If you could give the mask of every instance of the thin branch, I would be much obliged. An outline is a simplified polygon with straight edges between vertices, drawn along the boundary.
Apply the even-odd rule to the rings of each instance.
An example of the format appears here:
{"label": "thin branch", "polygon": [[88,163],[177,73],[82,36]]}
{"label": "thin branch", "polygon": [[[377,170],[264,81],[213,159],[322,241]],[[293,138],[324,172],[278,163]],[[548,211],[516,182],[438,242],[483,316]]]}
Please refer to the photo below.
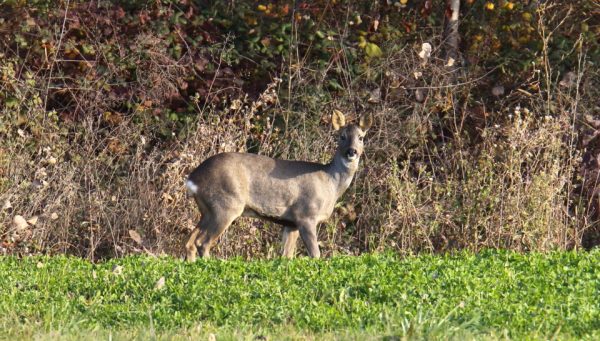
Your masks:
{"label": "thin branch", "polygon": [[67,0],[63,20],[61,31],[58,44],[55,52],[53,60],[51,64],[46,89],[46,94],[44,100],[44,110],[47,111],[47,105],[50,87],[50,82],[51,82],[54,65],[62,44],[62,40],[64,36],[66,24],[70,2],[70,0]]}
{"label": "thin branch", "polygon": [[426,89],[439,89],[452,88],[466,85],[470,84],[475,83],[485,78],[495,71],[495,70],[499,69],[502,65],[499,65],[494,68],[483,75],[475,79],[465,82],[454,84],[445,85],[437,86],[414,87],[402,87],[402,88],[407,90]]}

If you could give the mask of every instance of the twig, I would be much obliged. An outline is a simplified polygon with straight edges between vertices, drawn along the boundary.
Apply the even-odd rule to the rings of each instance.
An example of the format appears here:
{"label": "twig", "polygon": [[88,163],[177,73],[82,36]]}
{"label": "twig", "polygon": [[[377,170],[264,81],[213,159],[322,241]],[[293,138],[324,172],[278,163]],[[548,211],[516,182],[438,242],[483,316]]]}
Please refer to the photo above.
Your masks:
{"label": "twig", "polygon": [[229,42],[230,36],[231,35],[227,35],[220,54],[219,55],[219,61],[215,72],[212,80],[211,81],[207,94],[206,99],[200,113],[201,116],[203,116],[206,108],[208,104],[210,98],[212,94],[212,89],[218,75],[220,71],[223,60],[223,56],[224,52],[226,49]]}
{"label": "twig", "polygon": [[492,69],[482,76],[470,81],[454,84],[445,85],[437,86],[415,87],[402,87],[402,88],[407,90],[428,89],[439,89],[452,88],[466,85],[470,84],[475,83],[485,78],[496,70],[502,66],[500,65]]}
{"label": "twig", "polygon": [[52,63],[51,62],[46,90],[46,94],[44,100],[44,111],[47,112],[47,105],[50,87],[50,82],[51,82],[54,65],[62,44],[62,40],[64,35],[69,6],[70,4],[70,0],[67,0],[63,20],[61,31],[59,39]]}

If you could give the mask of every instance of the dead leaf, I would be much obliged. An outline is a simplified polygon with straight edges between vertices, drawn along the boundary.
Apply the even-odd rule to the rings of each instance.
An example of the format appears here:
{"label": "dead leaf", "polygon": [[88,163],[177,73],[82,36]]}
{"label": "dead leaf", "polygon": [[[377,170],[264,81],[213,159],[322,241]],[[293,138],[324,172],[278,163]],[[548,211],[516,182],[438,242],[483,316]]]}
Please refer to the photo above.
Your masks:
{"label": "dead leaf", "polygon": [[194,67],[195,67],[197,71],[201,72],[204,71],[204,70],[209,63],[209,61],[207,58],[201,57],[196,61],[194,63]]}
{"label": "dead leaf", "polygon": [[114,265],[112,269],[113,274],[117,275],[121,275],[123,271],[123,267],[119,265]]}
{"label": "dead leaf", "polygon": [[29,227],[29,225],[23,216],[19,215],[15,215],[13,219],[13,224],[17,231],[23,230]]}
{"label": "dead leaf", "polygon": [[236,110],[240,109],[242,105],[242,101],[238,99],[237,99],[233,101],[232,102],[230,106],[231,111],[232,110]]}
{"label": "dead leaf", "polygon": [[146,10],[144,10],[140,12],[138,16],[141,24],[143,25],[147,24],[145,23],[151,20],[151,19]]}
{"label": "dead leaf", "polygon": [[47,177],[48,175],[45,167],[42,167],[37,170],[35,174],[37,178],[42,178],[42,179]]}
{"label": "dead leaf", "polygon": [[416,101],[420,103],[424,102],[425,98],[425,90],[420,88],[415,90],[415,97]]}
{"label": "dead leaf", "polygon": [[32,187],[34,187],[34,189],[38,189],[44,186],[43,182],[39,180],[35,179],[34,179],[31,184]]}
{"label": "dead leaf", "polygon": [[10,201],[7,199],[4,204],[2,208],[2,210],[7,210],[12,208],[13,207]]}
{"label": "dead leaf", "polygon": [[585,114],[584,116],[584,120],[593,127],[597,129],[599,129],[600,127],[600,119],[596,119],[593,115]]}
{"label": "dead leaf", "polygon": [[370,92],[370,95],[368,101],[370,103],[379,103],[381,99],[381,92],[380,88],[376,88]]}
{"label": "dead leaf", "polygon": [[347,216],[349,221],[355,221],[357,218],[356,210],[353,204],[346,204],[346,205],[344,208],[344,214]]}
{"label": "dead leaf", "polygon": [[577,78],[577,74],[571,71],[570,71],[566,73],[565,73],[562,79],[559,83],[561,86],[565,87],[569,87],[574,85],[575,83],[576,85]]}
{"label": "dead leaf", "polygon": [[103,120],[110,125],[115,126],[121,124],[123,121],[123,117],[120,113],[107,111],[103,113]]}
{"label": "dead leaf", "polygon": [[137,244],[142,245],[142,240],[141,236],[137,231],[133,230],[129,230],[128,232],[131,239],[137,243]]}
{"label": "dead leaf", "polygon": [[35,226],[37,223],[39,218],[38,216],[35,216],[31,217],[31,218],[27,220],[27,223],[33,226]]}
{"label": "dead leaf", "polygon": [[390,78],[390,83],[389,88],[395,89],[399,87],[400,87],[401,83],[400,77],[395,73],[393,72],[389,72],[385,74]]}
{"label": "dead leaf", "polygon": [[162,277],[156,282],[154,289],[155,287],[155,290],[158,290],[162,289],[165,285],[165,279],[166,278]]}
{"label": "dead leaf", "polygon": [[261,39],[261,44],[266,47],[270,46],[271,42],[271,41],[269,37],[264,37],[266,38]]}
{"label": "dead leaf", "polygon": [[107,149],[112,153],[117,155],[124,154],[126,150],[126,147],[116,138],[110,138],[107,145]]}
{"label": "dead leaf", "polygon": [[171,195],[167,193],[163,193],[162,198],[164,202],[169,203],[173,202],[174,200],[174,199]]}
{"label": "dead leaf", "polygon": [[427,43],[423,43],[421,49],[421,50],[419,53],[419,57],[425,61],[427,61],[429,57],[430,58],[432,50],[432,48],[431,44]]}
{"label": "dead leaf", "polygon": [[117,19],[121,19],[121,18],[125,17],[126,13],[122,7],[118,7],[115,13]]}
{"label": "dead leaf", "polygon": [[51,165],[55,165],[57,163],[57,159],[55,157],[51,156],[46,159],[47,164]]}
{"label": "dead leaf", "polygon": [[186,82],[180,79],[178,80],[177,81],[177,82],[179,89],[184,90],[186,90],[188,88],[189,84]]}
{"label": "dead leaf", "polygon": [[493,87],[491,92],[492,92],[493,95],[497,97],[504,95],[505,91],[505,89],[503,85],[497,85]]}

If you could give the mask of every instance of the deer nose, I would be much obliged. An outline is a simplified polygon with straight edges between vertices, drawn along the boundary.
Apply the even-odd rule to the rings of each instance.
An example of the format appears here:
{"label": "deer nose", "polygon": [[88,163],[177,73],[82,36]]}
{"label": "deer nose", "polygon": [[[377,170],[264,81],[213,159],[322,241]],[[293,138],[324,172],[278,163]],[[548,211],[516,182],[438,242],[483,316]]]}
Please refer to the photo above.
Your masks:
{"label": "deer nose", "polygon": [[353,148],[349,148],[347,151],[346,156],[348,157],[352,157],[356,156],[358,152],[357,151],[357,150]]}

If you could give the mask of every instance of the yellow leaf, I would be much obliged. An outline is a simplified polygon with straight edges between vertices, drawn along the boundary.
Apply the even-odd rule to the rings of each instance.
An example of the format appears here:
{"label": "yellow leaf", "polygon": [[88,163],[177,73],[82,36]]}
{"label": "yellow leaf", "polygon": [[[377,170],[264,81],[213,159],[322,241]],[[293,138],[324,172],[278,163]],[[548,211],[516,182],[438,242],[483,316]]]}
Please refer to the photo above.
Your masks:
{"label": "yellow leaf", "polygon": [[581,22],[581,31],[584,32],[588,32],[589,30],[589,25],[587,23],[583,22],[582,24]]}
{"label": "yellow leaf", "polygon": [[486,8],[487,9],[491,11],[492,10],[494,10],[494,6],[495,7],[493,3],[491,2],[487,2],[485,6]]}
{"label": "yellow leaf", "polygon": [[358,45],[359,47],[364,49],[365,48],[366,48],[367,43],[365,38],[363,36],[359,36],[359,41]]}
{"label": "yellow leaf", "polygon": [[382,55],[382,51],[380,48],[380,47],[373,43],[367,43],[366,46],[365,51],[368,57],[379,57]]}

